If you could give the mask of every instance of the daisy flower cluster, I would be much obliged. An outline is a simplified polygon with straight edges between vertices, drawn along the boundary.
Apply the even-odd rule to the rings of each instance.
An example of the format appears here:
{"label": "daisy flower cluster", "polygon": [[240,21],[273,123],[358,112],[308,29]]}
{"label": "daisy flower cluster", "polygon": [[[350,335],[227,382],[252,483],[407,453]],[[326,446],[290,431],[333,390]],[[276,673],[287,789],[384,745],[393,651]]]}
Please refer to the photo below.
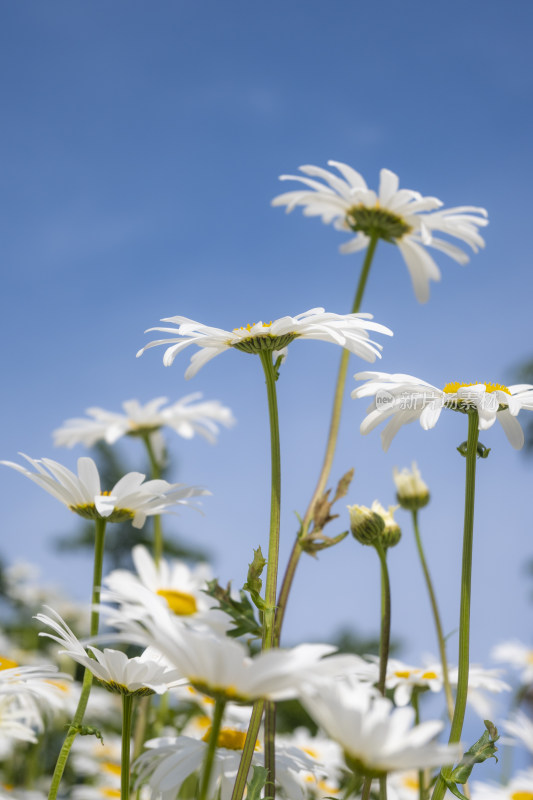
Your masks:
{"label": "daisy flower cluster", "polygon": [[[461,574],[445,576],[447,583],[460,586],[459,623],[443,615],[431,573],[438,568],[423,549],[423,510],[439,493],[429,489],[417,465],[393,471],[397,505],[354,496],[351,469],[329,488],[351,356],[370,365],[386,356],[386,342],[394,331],[362,307],[365,288],[382,242],[399,248],[419,302],[428,301],[430,283],[442,277],[433,252],[462,264],[485,246],[480,232],[488,223],[486,210],[473,204],[446,208],[440,200],[400,186],[398,175],[383,168],[377,190],[371,189],[359,172],[341,161],[329,161],[329,169],[308,165],[280,180],[296,182],[297,188],[275,197],[272,204],[316,218],[349,236],[340,249],[345,254],[364,253],[352,309],[333,310],[316,307],[304,312],[221,328],[178,314],[166,317],[137,355],[161,346],[164,366],[182,363],[185,379],[194,378],[214,357],[233,350],[233,370],[241,357],[257,356],[258,379],[265,382],[270,436],[270,515],[252,528],[243,545],[250,564],[244,582],[233,574],[221,580],[207,560],[177,558],[168,516],[180,512],[184,529],[193,510],[209,511],[210,489],[197,481],[175,483],[165,479],[172,466],[167,441],[203,439],[214,445],[236,423],[229,406],[196,392],[177,399],[125,400],[120,411],[91,406],[84,416],[55,422],[55,446],[94,448],[107,453],[108,463],[82,454],[74,470],[50,457],[1,461],[80,517],[94,548],[92,578],[87,575],[87,605],[72,604],[50,586],[40,587],[30,565],[13,566],[3,574],[7,610],[0,646],[0,795],[18,800],[119,798],[123,800],[261,800],[353,800],[443,800],[448,790],[458,797],[533,800],[532,771],[514,771],[498,786],[481,772],[502,746],[533,752],[533,722],[526,710],[533,683],[532,648],[516,640],[498,643],[489,667],[472,663],[469,650],[476,466],[490,452],[478,439],[498,421],[515,450],[525,443],[518,415],[533,408],[533,385],[444,381],[438,386],[405,373],[356,370],[352,398],[371,401],[359,429],[365,435],[383,423],[382,444],[386,451],[401,427],[417,421],[425,431],[435,428],[443,412],[456,411],[468,438],[457,448],[467,463]],[[379,627],[379,654],[344,652],[334,643],[286,642],[283,626],[300,557],[338,546],[347,538],[344,553],[360,544],[375,552],[381,599],[380,609],[354,609]],[[342,350],[323,463],[307,509],[302,508],[286,565],[280,562],[289,533],[281,527],[281,441],[277,395],[292,364],[288,353],[299,339],[324,342]],[[407,664],[393,653],[395,581],[393,552],[409,535],[412,527],[425,593],[417,601],[430,607],[435,630],[424,657]],[[132,470],[110,479],[109,452],[124,437],[135,438],[148,460],[148,470]],[[110,566],[108,525],[128,531],[120,543],[123,559]],[[465,718],[479,733],[474,742],[463,733]],[[247,471],[239,470],[239,486],[246,489]],[[188,365],[181,352],[192,347]],[[358,414],[354,402],[345,413]]]}

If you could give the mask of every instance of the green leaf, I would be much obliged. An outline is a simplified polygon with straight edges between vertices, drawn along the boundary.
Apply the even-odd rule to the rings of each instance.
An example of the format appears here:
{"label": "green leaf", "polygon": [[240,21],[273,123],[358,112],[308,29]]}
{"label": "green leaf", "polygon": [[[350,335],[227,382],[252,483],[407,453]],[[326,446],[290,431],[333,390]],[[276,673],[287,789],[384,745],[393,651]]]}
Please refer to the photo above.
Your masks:
{"label": "green leaf", "polygon": [[444,778],[444,782],[446,783],[447,787],[452,794],[460,800],[469,800],[458,788],[456,784],[452,781]]}
{"label": "green leaf", "polygon": [[261,575],[267,562],[262,553],[260,545],[254,552],[253,560],[249,565],[247,580],[243,587],[243,589],[247,590],[253,598],[254,593],[256,594],[260,594],[262,585]]}
{"label": "green leaf", "polygon": [[[73,726],[73,730],[78,734],[84,736],[89,735],[93,735],[101,741],[102,745],[104,744],[104,740],[102,735],[99,729],[93,726],[76,725],[78,726]],[[69,724],[65,725],[67,729],[71,727]]]}
{"label": "green leaf", "polygon": [[464,755],[461,761],[453,771],[451,775],[451,780],[456,783],[465,784],[470,777],[473,768],[476,763],[481,763],[490,758],[494,757],[496,761],[498,760],[495,754],[497,750],[495,743],[499,738],[498,730],[491,721],[485,720],[484,722],[486,729],[482,736],[472,746]]}
{"label": "green leaf", "polygon": [[207,588],[204,592],[218,601],[220,609],[226,613],[232,618],[235,627],[228,631],[228,635],[235,638],[245,635],[250,635],[254,637],[261,638],[262,634],[262,627],[256,618],[254,607],[246,594],[242,589],[239,593],[240,600],[234,599],[231,595],[231,583],[225,589],[219,585],[216,579],[207,583]]}
{"label": "green leaf", "polygon": [[268,772],[267,768],[257,765],[253,765],[253,775],[251,780],[247,785],[247,800],[260,800],[260,796],[263,788],[265,786]]}

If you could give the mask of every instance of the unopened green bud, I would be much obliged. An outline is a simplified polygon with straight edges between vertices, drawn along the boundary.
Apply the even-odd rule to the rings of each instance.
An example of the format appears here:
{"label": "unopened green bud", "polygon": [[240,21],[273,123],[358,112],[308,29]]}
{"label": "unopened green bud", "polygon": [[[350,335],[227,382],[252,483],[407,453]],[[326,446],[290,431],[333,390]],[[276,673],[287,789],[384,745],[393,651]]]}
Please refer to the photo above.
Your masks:
{"label": "unopened green bud", "polygon": [[350,514],[350,524],[351,532],[356,540],[365,545],[373,545],[381,535],[385,528],[385,522],[382,516],[371,508],[364,506],[355,505],[351,506],[347,506]]}
{"label": "unopened green bud", "polygon": [[411,470],[404,468],[401,472],[395,467],[393,471],[393,476],[397,492],[397,500],[401,507],[408,510],[415,511],[427,505],[430,499],[430,493],[428,487],[422,479],[419,471],[415,462],[413,462]]}

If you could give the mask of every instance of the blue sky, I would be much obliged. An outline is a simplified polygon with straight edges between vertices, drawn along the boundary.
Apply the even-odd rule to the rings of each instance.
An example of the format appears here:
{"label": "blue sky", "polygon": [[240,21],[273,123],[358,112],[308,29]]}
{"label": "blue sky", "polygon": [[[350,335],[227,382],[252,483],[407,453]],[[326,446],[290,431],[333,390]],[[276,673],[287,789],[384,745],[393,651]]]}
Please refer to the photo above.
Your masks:
{"label": "blue sky", "polygon": [[[172,2],[27,0],[3,6],[0,46],[3,176],[0,188],[2,207],[4,425],[1,434],[1,458],[15,460],[17,451],[56,458],[72,468],[83,450],[55,451],[50,431],[93,404],[118,410],[123,400],[167,395],[171,400],[197,390],[232,407],[239,424],[213,448],[202,441],[170,441],[180,465],[174,479],[209,487],[204,518],[186,510],[169,527],[212,549],[221,581],[242,581],[254,546],[266,547],[269,461],[266,401],[259,361],[234,351],[211,363],[192,382],[185,382],[186,354],[166,370],[156,349],[135,360],[135,352],[148,340],[143,331],[165,316],[180,314],[225,328],[302,312],[317,305],[342,314],[350,308],[362,257],[337,253],[344,236],[316,220],[269,207],[271,198],[283,190],[276,176],[333,158],[351,164],[376,188],[382,166],[399,173],[402,186],[441,198],[447,206],[469,204],[487,207],[491,221],[484,250],[465,267],[437,255],[443,276],[425,307],[417,303],[398,250],[380,243],[363,307],[396,332],[385,344],[383,370],[408,372],[441,386],[449,380],[514,382],[515,366],[532,355],[531,324],[531,27],[533,8],[524,2],[361,4],[346,2]],[[391,468],[417,461],[434,497],[421,521],[448,633],[457,627],[465,462],[454,449],[466,436],[463,416],[447,414],[431,433],[414,426],[402,430],[386,455],[381,452],[378,432],[362,439],[358,431],[366,404],[347,399],[333,478],[357,467],[349,503],[394,502]],[[491,645],[511,636],[526,636],[530,610],[524,561],[532,556],[530,499],[533,464],[511,449],[497,425],[482,438],[493,453],[479,465],[473,600],[473,658],[486,664]],[[339,351],[325,343],[295,342],[279,383],[283,465],[282,564],[293,541],[296,511],[304,511],[320,465]],[[366,634],[378,628],[378,559],[350,541],[300,566],[287,619],[286,640],[327,639],[333,630],[350,623]],[[56,555],[49,543],[72,522],[66,509],[7,468],[2,474],[3,510],[2,555],[9,560],[28,558],[41,564],[45,579],[60,583],[82,600],[89,594],[90,568],[86,559]],[[408,518],[398,515],[404,524],[404,541],[390,557],[394,595],[393,634],[404,641],[406,658],[437,650]],[[350,375],[366,366],[353,358]]]}

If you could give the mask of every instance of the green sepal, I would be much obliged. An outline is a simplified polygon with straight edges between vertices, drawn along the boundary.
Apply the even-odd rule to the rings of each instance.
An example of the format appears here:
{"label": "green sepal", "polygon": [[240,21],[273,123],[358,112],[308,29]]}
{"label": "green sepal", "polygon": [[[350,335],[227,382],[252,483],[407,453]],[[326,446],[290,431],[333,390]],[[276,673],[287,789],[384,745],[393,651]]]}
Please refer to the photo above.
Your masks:
{"label": "green sepal", "polygon": [[261,793],[266,783],[268,771],[265,767],[258,765],[253,765],[253,773],[252,778],[247,785],[247,800],[260,800]]}
{"label": "green sepal", "polygon": [[[486,448],[481,442],[477,442],[477,456],[484,459],[487,458],[492,448]],[[458,452],[463,456],[466,457],[467,453],[467,441],[463,441],[457,448]]]}
{"label": "green sepal", "polygon": [[104,740],[101,731],[97,728],[93,726],[80,725],[72,726],[66,723],[65,728],[71,729],[76,733],[83,736],[89,735],[93,735],[104,744]]}
{"label": "green sepal", "polygon": [[235,627],[228,631],[228,635],[235,638],[245,635],[250,635],[254,637],[261,638],[262,634],[262,625],[256,620],[254,607],[245,592],[241,589],[239,593],[241,600],[235,600],[231,595],[231,583],[229,583],[225,589],[219,585],[217,579],[207,582],[207,588],[204,592],[218,601],[220,609],[229,615],[233,620]]}
{"label": "green sepal", "polygon": [[280,355],[276,360],[273,365],[273,368],[276,382],[279,379],[280,371],[281,366],[283,362],[283,355]]}
{"label": "green sepal", "polygon": [[491,721],[485,720],[484,722],[486,729],[482,736],[478,739],[464,755],[461,761],[453,771],[450,777],[452,782],[463,784],[469,779],[473,768],[476,763],[481,763],[490,758],[494,757],[497,762],[498,760],[495,754],[498,749],[495,744],[499,737],[498,730]]}

